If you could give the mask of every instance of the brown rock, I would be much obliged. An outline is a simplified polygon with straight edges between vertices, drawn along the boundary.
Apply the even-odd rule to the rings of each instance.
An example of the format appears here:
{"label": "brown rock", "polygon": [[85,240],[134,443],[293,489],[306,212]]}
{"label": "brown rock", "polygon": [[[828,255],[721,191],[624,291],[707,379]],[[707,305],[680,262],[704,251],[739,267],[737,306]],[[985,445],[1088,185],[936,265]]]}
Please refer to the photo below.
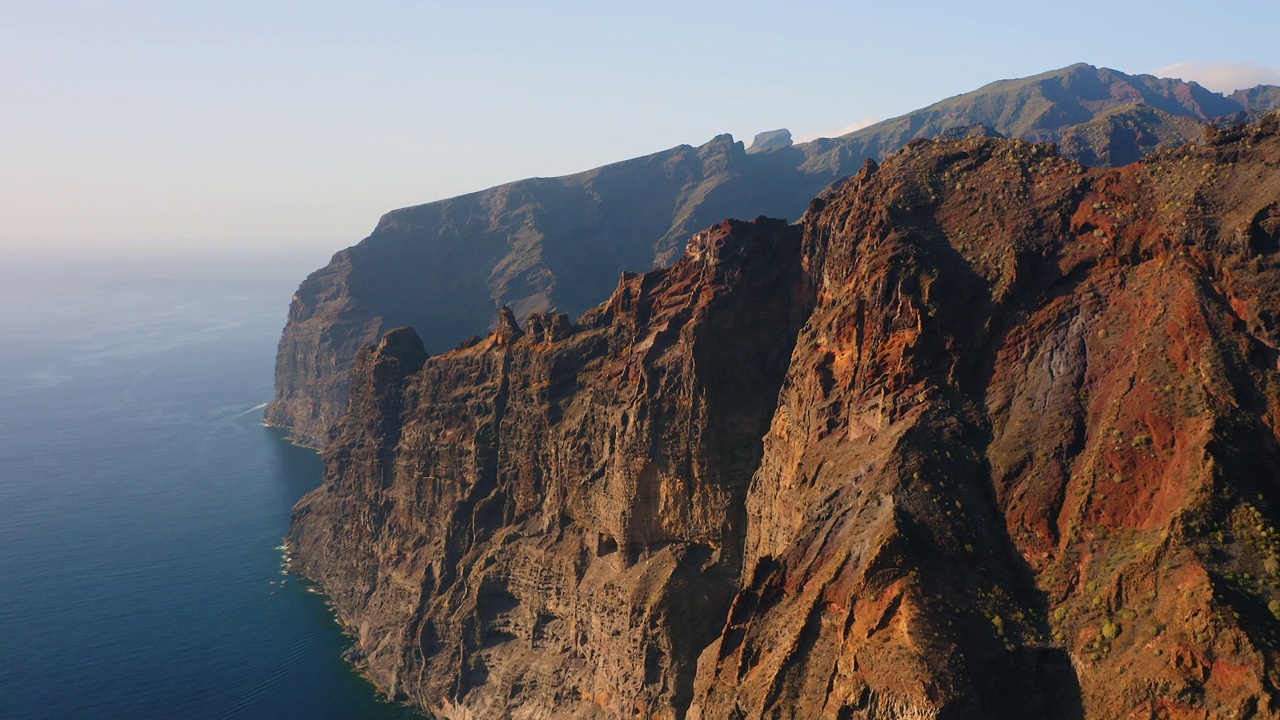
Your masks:
{"label": "brown rock", "polygon": [[673,268],[624,277],[610,300],[578,320],[535,314],[521,331],[509,315],[489,339],[426,361],[405,332],[360,355],[349,412],[326,456],[326,484],[299,503],[291,536],[300,570],[319,582],[359,641],[370,676],[394,694],[444,717],[947,718],[1274,718],[1280,619],[1280,426],[1280,116],[1115,170],[1088,169],[1039,144],[987,138],[916,142],[816,199],[801,224],[727,222],[697,236]]}
{"label": "brown rock", "polygon": [[267,423],[291,429],[295,442],[323,449],[346,407],[352,363],[360,347],[376,342],[383,332],[397,326],[413,326],[430,352],[440,354],[488,328],[502,305],[521,318],[534,313],[581,314],[607,298],[619,273],[665,266],[678,258],[690,236],[723,217],[799,216],[813,196],[834,179],[855,170],[863,157],[851,155],[842,140],[772,148],[749,154],[727,134],[698,147],[684,146],[559,178],[531,178],[459,197],[389,212],[365,241],[336,254],[328,266],[310,275],[295,293],[277,355],[275,397],[266,414]]}
{"label": "brown rock", "polygon": [[1114,172],[1089,171],[1024,143],[981,141],[911,146],[828,206],[818,221],[832,241],[813,257],[819,303],[799,339],[750,497],[745,582],[721,638],[702,655],[691,717],[1270,717],[1275,713],[1276,623],[1262,608],[1280,593],[1274,574],[1277,458],[1275,409],[1280,401],[1271,318],[1280,299],[1280,263],[1256,250],[1259,222],[1280,192],[1280,143],[1273,120],[1207,148],[1159,153],[1145,163]]}
{"label": "brown rock", "polygon": [[328,266],[307,277],[295,295],[277,353],[276,395],[265,416],[270,424],[291,428],[296,442],[323,449],[346,405],[351,364],[360,346],[374,342],[389,328],[412,325],[435,355],[490,327],[498,307],[509,306],[518,317],[550,311],[578,315],[606,298],[618,272],[644,270],[673,262],[692,233],[723,217],[797,217],[824,186],[855,171],[868,158],[881,158],[915,139],[989,133],[1060,144],[1062,154],[1087,164],[1125,165],[1158,148],[1198,141],[1208,121],[1242,122],[1273,105],[1280,88],[1262,87],[1225,97],[1193,84],[1079,64],[1033,77],[1001,81],[845,135],[792,145],[786,130],[762,134],[749,152],[726,134],[695,148],[686,145],[564,177],[527,179],[467,195],[389,212],[365,241],[336,254]]}
{"label": "brown rock", "polygon": [[363,351],[353,377],[353,406],[326,458],[326,484],[298,504],[291,537],[300,570],[320,583],[360,642],[366,670],[390,694],[451,717],[558,717],[677,716],[689,705],[696,656],[718,633],[741,567],[745,496],[806,301],[800,290],[799,229],[762,218],[752,224],[730,221],[694,237],[685,258],[670,269],[624,277],[610,301],[571,325],[561,316],[533,315],[523,333],[506,310],[489,340],[419,363],[388,356],[391,334],[378,351]]}

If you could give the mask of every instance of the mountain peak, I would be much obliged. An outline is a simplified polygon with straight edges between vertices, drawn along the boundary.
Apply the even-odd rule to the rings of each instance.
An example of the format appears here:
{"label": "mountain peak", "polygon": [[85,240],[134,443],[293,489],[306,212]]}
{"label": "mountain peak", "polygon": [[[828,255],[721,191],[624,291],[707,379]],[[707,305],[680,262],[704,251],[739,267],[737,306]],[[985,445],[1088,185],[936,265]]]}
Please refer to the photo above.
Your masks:
{"label": "mountain peak", "polygon": [[1131,75],[1118,70],[1078,63],[1025,78],[1000,80],[904,115],[845,135],[844,139],[859,143],[868,155],[881,157],[913,139],[935,137],[959,127],[983,125],[1006,137],[1062,144],[1067,155],[1089,164],[1126,164],[1159,146],[1181,145],[1198,140],[1203,124],[1216,121],[1233,123],[1256,118],[1260,114],[1280,106],[1280,88],[1263,87],[1223,96],[1196,83],[1142,74]]}
{"label": "mountain peak", "polygon": [[792,146],[793,142],[791,132],[787,129],[783,128],[775,130],[758,133],[755,137],[747,152],[752,153],[778,148],[784,148]]}
{"label": "mountain peak", "polygon": [[493,335],[495,344],[502,346],[509,346],[525,334],[516,320],[514,313],[508,306],[504,305],[500,308]]}

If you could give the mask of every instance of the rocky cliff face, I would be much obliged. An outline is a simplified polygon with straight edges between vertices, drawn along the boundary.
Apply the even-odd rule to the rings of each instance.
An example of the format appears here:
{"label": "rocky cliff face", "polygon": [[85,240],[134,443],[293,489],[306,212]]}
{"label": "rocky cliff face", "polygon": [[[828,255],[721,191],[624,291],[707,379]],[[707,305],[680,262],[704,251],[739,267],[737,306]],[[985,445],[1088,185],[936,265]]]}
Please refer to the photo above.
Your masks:
{"label": "rocky cliff face", "polygon": [[1264,114],[1280,110],[1280,86],[1264,85],[1259,85],[1252,88],[1237,90],[1228,97],[1237,103],[1248,112]]}
{"label": "rocky cliff face", "polygon": [[609,302],[573,323],[564,315],[533,315],[522,330],[506,308],[490,337],[430,360],[411,329],[394,330],[355,363],[352,408],[326,458],[326,484],[299,504],[291,537],[299,569],[329,592],[344,622],[358,633],[368,672],[392,693],[445,717],[673,717],[689,705],[697,656],[716,636],[735,590],[743,555],[746,493],[808,298],[801,280],[799,228],[763,218],[753,223],[727,222],[694,237],[684,258],[670,269],[624,277]]}
{"label": "rocky cliff face", "polygon": [[396,326],[414,326],[429,351],[437,354],[490,327],[499,306],[507,305],[519,316],[546,311],[578,315],[606,298],[623,270],[644,270],[673,261],[692,234],[725,217],[798,217],[812,197],[840,176],[857,169],[841,142],[780,146],[748,154],[742,145],[725,134],[698,148],[683,147],[562,178],[525,180],[470,195],[388,213],[367,240],[336,255],[330,265],[310,275],[295,294],[277,355],[276,396],[266,415],[269,423],[292,428],[296,441],[323,448],[347,403],[351,365],[358,349]]}
{"label": "rocky cliff face", "polygon": [[727,222],[697,236],[673,268],[624,278],[609,301],[579,319],[534,314],[522,330],[508,311],[488,338],[430,360],[410,330],[394,331],[357,360],[351,409],[326,457],[326,483],[297,506],[291,538],[298,570],[319,582],[355,634],[369,674],[382,686],[441,717],[938,718],[1263,718],[1279,713],[1280,546],[1280,116],[1210,138],[1118,170],[1087,169],[1041,145],[987,138],[915,143],[815,201],[801,224]]}
{"label": "rocky cliff face", "polygon": [[276,396],[266,415],[270,423],[291,428],[297,442],[323,448],[347,403],[349,372],[357,350],[394,326],[414,326],[429,351],[437,354],[490,327],[498,306],[509,305],[517,315],[552,311],[576,315],[607,297],[617,273],[666,265],[677,257],[691,234],[724,217],[798,217],[813,196],[834,180],[855,173],[866,158],[879,158],[912,140],[982,124],[1008,137],[1060,142],[1062,154],[1089,164],[1124,165],[1157,147],[1176,146],[1199,138],[1204,121],[1228,114],[1237,120],[1274,108],[1277,88],[1261,87],[1224,97],[1192,83],[1122,73],[1081,64],[1035,77],[1000,82],[842,137],[792,145],[786,130],[761,134],[749,152],[725,135],[697,148],[687,146],[561,178],[523,180],[482,192],[388,213],[365,241],[334,256],[331,264],[308,277],[295,295],[278,351]]}
{"label": "rocky cliff face", "polygon": [[1280,298],[1276,206],[1280,193],[1280,139],[1274,117],[1260,128],[1216,135],[1209,145],[1163,153],[1115,172],[1090,171],[1029,144],[989,141],[912,146],[850,185],[822,211],[805,254],[820,300],[799,338],[749,498],[744,582],[721,636],[701,657],[692,717],[1000,717],[1185,718],[1274,716],[1280,583],[1276,539],[1278,378],[1274,317]]}

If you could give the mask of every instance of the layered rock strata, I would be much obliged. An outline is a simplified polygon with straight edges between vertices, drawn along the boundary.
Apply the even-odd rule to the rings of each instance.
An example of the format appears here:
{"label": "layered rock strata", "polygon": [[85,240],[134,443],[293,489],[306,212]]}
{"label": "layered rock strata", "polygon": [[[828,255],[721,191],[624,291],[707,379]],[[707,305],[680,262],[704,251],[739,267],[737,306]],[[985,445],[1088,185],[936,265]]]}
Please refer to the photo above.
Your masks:
{"label": "layered rock strata", "polygon": [[469,195],[387,213],[366,241],[336,254],[330,264],[308,277],[294,295],[277,353],[276,396],[265,416],[270,424],[290,428],[297,443],[323,449],[348,402],[350,370],[357,351],[396,326],[413,326],[430,352],[439,353],[476,334],[488,332],[499,307],[506,305],[521,318],[530,313],[580,314],[607,298],[619,273],[667,265],[680,255],[690,235],[725,217],[799,217],[812,197],[838,178],[856,172],[862,157],[853,157],[845,143],[827,140],[746,153],[743,144],[724,134],[698,148],[684,146],[570,176],[524,180]]}
{"label": "layered rock strata", "polygon": [[1278,107],[1280,89],[1265,85],[1225,97],[1194,84],[1079,64],[1033,77],[999,82],[845,135],[792,145],[786,130],[762,134],[750,151],[725,134],[697,148],[684,146],[570,176],[519,181],[480,192],[387,213],[364,242],[336,254],[328,266],[307,277],[295,294],[277,354],[276,395],[266,414],[269,423],[292,429],[295,441],[321,449],[347,404],[349,371],[357,350],[395,326],[412,325],[433,354],[489,328],[499,306],[507,305],[520,317],[535,312],[579,314],[606,298],[618,273],[666,265],[680,255],[689,236],[723,217],[799,217],[812,197],[833,181],[856,172],[866,158],[880,158],[910,141],[982,126],[986,133],[1059,144],[1061,154],[1091,165],[1125,165],[1158,147],[1176,146],[1199,139],[1204,123],[1229,115],[1232,123]]}
{"label": "layered rock strata", "polygon": [[943,142],[917,141],[815,201],[800,224],[727,222],[697,236],[673,268],[624,278],[609,301],[579,319],[534,314],[521,329],[507,312],[487,339],[430,359],[409,331],[393,332],[356,362],[351,409],[326,457],[326,483],[297,507],[291,539],[300,571],[319,582],[357,638],[368,672],[380,685],[441,717],[934,718],[1263,718],[1279,713],[1280,562],[1280,118],[1276,116],[1116,170],[1088,169],[1042,145],[979,137]]}
{"label": "layered rock strata", "polygon": [[368,672],[392,694],[449,717],[673,717],[690,703],[696,657],[719,631],[742,565],[746,496],[806,302],[801,281],[799,228],[761,219],[753,223],[727,222],[694,237],[684,258],[668,270],[624,276],[611,300],[573,323],[564,315],[532,315],[522,330],[505,308],[493,335],[429,360],[412,329],[395,330],[356,359],[352,406],[327,456],[325,485],[298,504],[291,538],[300,571],[319,582],[348,626],[357,632]]}

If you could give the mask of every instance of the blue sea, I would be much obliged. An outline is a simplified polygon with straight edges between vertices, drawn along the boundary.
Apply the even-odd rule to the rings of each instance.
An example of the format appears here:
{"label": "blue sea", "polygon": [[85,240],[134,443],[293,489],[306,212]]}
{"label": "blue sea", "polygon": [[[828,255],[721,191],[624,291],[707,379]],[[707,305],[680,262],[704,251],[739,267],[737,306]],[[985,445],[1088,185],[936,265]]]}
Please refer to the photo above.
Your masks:
{"label": "blue sea", "polygon": [[162,259],[32,260],[0,267],[0,718],[105,719],[182,718],[412,718],[414,714],[379,699],[374,688],[340,659],[347,642],[322,598],[282,570],[282,544],[293,503],[320,482],[321,459],[260,424],[264,405],[271,397],[274,354],[290,296],[300,280],[326,258],[313,252],[260,257],[247,250],[236,255]]}

